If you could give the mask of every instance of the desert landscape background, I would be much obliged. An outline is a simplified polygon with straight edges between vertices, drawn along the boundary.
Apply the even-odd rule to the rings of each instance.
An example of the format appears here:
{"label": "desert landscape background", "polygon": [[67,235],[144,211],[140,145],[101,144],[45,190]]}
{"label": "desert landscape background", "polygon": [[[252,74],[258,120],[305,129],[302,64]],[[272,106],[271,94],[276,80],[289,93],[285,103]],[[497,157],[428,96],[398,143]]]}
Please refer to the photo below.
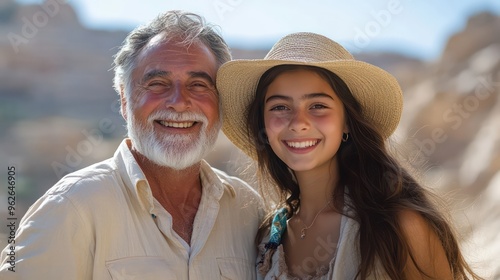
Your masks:
{"label": "desert landscape background", "polygon": [[[0,7],[0,225],[7,222],[8,167],[14,166],[16,170],[16,216],[19,220],[33,202],[65,174],[110,157],[125,135],[124,121],[119,114],[119,102],[112,86],[112,58],[128,31],[91,30],[82,26],[75,11],[70,5],[60,5],[61,10],[42,28],[20,29],[27,24],[22,18],[30,18],[41,9],[36,5],[20,5],[13,1],[2,1]],[[485,10],[472,16],[464,29],[451,36],[440,58],[432,61],[424,61],[393,53],[356,53],[355,58],[380,66],[396,76],[403,88],[405,105],[400,125],[392,141],[405,151],[401,159],[418,170],[422,180],[446,199],[460,236],[463,249],[472,266],[487,279],[500,279],[500,17]],[[234,175],[238,175],[245,157],[221,134],[214,150],[207,159],[212,165]],[[269,49],[253,50],[232,49],[234,58],[263,58]],[[7,244],[8,228],[3,225],[0,229],[0,248]],[[12,35],[12,30],[17,30],[19,38]]]}

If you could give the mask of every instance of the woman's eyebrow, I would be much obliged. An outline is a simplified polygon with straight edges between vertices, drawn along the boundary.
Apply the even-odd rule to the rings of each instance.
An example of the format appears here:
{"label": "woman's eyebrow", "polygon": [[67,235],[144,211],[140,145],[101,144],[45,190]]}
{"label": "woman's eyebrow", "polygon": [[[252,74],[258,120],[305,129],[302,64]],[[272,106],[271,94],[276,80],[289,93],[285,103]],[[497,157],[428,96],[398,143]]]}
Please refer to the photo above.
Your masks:
{"label": "woman's eyebrow", "polygon": [[306,94],[301,97],[301,99],[306,99],[321,98],[328,98],[333,100],[333,97],[326,93],[320,92],[318,93],[314,93]]}
{"label": "woman's eyebrow", "polygon": [[[326,93],[318,92],[320,93],[313,93],[305,94],[299,99],[305,99],[324,98],[328,98],[333,100],[333,97],[330,95]],[[276,99],[281,100],[287,101],[291,101],[293,98],[289,96],[278,94],[268,97],[265,101],[265,103]]]}
{"label": "woman's eyebrow", "polygon": [[289,101],[294,100],[289,96],[276,94],[274,95],[273,95],[269,97],[265,100],[265,103],[268,103],[269,101],[276,100],[282,100]]}

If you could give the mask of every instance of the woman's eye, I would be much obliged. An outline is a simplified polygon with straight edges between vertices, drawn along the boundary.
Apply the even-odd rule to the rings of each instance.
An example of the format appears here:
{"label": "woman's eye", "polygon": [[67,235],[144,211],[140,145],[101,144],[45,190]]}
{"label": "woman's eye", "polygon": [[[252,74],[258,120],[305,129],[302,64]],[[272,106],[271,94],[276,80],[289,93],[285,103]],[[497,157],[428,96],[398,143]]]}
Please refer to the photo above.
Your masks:
{"label": "woman's eye", "polygon": [[321,109],[326,108],[328,107],[322,104],[315,104],[311,106],[311,109]]}
{"label": "woman's eye", "polygon": [[271,106],[270,111],[278,111],[287,110],[287,107],[283,105],[277,105],[272,107]]}

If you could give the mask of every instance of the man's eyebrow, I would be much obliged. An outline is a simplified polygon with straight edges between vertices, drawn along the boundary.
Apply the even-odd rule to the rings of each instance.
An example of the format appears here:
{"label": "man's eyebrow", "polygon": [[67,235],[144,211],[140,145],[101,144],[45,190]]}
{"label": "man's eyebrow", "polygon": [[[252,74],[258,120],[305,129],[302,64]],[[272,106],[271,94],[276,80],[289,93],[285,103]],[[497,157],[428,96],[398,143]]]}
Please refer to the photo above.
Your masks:
{"label": "man's eyebrow", "polygon": [[[143,83],[157,77],[169,77],[171,74],[171,72],[162,70],[152,69],[154,70],[149,71],[142,77],[142,81]],[[191,71],[187,73],[192,77],[197,78],[197,77],[205,79],[211,83],[214,84],[214,82],[211,76],[207,73],[203,71]]]}
{"label": "man's eyebrow", "polygon": [[208,81],[213,85],[215,84],[215,83],[212,78],[207,72],[203,71],[192,71],[188,72],[191,77],[196,78],[202,78]]}
{"label": "man's eyebrow", "polygon": [[155,70],[148,71],[142,78],[142,83],[144,83],[154,78],[162,77],[166,77],[170,76],[171,72],[167,71],[154,69]]}

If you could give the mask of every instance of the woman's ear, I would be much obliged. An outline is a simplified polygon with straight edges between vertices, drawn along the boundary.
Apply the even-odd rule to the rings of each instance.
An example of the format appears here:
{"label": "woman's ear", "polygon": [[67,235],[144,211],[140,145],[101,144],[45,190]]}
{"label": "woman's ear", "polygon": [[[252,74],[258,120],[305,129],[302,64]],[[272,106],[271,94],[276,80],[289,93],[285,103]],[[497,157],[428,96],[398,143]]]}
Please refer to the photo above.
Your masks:
{"label": "woman's ear", "polygon": [[348,126],[349,125],[345,124],[344,125],[343,133],[348,134],[349,134],[350,131]]}
{"label": "woman's ear", "polygon": [[349,138],[349,129],[346,123],[344,126],[344,127],[342,135],[342,142],[347,142],[347,141]]}

